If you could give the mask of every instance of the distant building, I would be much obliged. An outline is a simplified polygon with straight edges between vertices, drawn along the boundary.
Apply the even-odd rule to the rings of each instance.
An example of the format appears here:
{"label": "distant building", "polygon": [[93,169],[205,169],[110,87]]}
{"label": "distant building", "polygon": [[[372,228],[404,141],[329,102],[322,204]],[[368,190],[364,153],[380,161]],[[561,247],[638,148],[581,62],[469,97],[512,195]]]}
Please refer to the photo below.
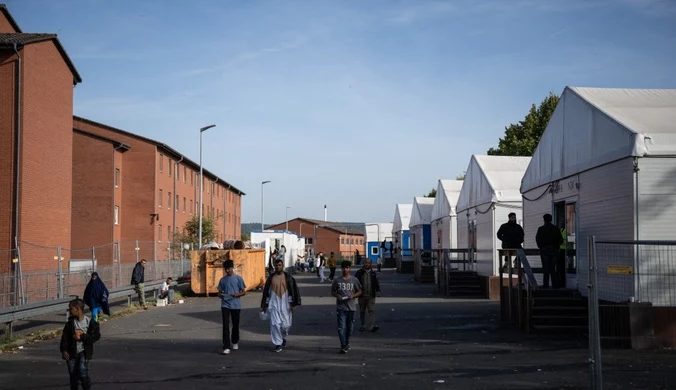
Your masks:
{"label": "distant building", "polygon": [[[350,257],[357,249],[363,256],[364,248],[364,235],[365,233],[363,224],[350,223],[330,222],[306,218],[296,218],[288,221],[288,229],[305,238],[306,248],[310,253],[315,254],[322,251],[328,258],[329,253],[333,252],[337,255],[341,254],[344,257]],[[267,227],[266,230],[286,230],[286,221],[281,223]]]}

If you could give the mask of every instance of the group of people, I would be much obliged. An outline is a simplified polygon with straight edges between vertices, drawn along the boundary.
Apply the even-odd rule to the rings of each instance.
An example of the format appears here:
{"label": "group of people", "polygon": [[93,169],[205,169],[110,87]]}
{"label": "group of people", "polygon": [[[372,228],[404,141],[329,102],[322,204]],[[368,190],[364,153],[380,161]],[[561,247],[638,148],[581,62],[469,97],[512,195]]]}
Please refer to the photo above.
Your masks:
{"label": "group of people", "polygon": [[[543,282],[542,287],[546,289],[550,287],[550,280],[552,288],[565,288],[566,280],[566,231],[564,227],[558,228],[552,223],[553,217],[548,213],[543,215],[544,224],[538,228],[535,239],[540,252],[543,271]],[[517,222],[515,212],[508,215],[509,221],[500,226],[496,236],[502,241],[502,249],[521,249],[524,241],[525,234],[523,229]]]}
{"label": "group of people", "polygon": [[[379,328],[375,322],[375,307],[376,297],[380,296],[380,284],[376,273],[372,268],[371,259],[366,259],[361,269],[356,272],[355,276],[351,275],[351,261],[341,262],[342,275],[332,280],[331,293],[336,300],[340,353],[345,354],[350,350],[350,339],[354,329],[355,314],[359,309],[361,322],[360,331],[366,331],[366,313],[370,315],[369,330],[375,333]],[[297,307],[301,306],[301,294],[295,279],[290,272],[286,272],[284,260],[278,257],[274,262],[274,272],[267,278],[262,294],[260,307],[262,319],[270,319],[270,333],[274,352],[281,352],[287,345],[287,339],[292,325],[293,315]],[[240,298],[246,294],[246,286],[242,277],[234,273],[234,263],[228,259],[224,264],[226,274],[219,282],[218,289],[221,305],[223,324],[222,338],[223,354],[228,355],[234,350],[239,350],[239,331],[241,304]]]}

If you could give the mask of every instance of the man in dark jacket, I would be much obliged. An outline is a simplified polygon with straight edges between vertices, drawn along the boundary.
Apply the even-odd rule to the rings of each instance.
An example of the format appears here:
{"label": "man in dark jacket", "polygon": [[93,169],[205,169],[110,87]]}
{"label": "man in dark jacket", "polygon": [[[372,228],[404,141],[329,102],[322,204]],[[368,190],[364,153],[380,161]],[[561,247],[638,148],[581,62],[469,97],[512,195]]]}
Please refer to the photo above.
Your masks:
{"label": "man in dark jacket", "polygon": [[93,357],[94,343],[100,339],[100,331],[98,322],[84,315],[84,311],[85,305],[83,300],[79,299],[74,299],[69,304],[69,308],[70,316],[63,330],[60,343],[60,350],[62,357],[67,363],[70,379],[70,389],[78,389],[78,385],[81,384],[83,389],[87,390],[91,388],[91,382],[88,371],[88,363]]}
{"label": "man in dark jacket", "polygon": [[144,310],[148,310],[145,299],[144,282],[144,274],[146,261],[147,260],[143,259],[136,264],[132,272],[132,276],[130,284],[135,286],[135,291],[137,292],[139,303],[143,308]]}
{"label": "man in dark jacket", "polygon": [[[521,245],[524,241],[524,230],[517,222],[515,213],[507,214],[509,219],[507,223],[502,224],[497,233],[497,238],[501,240],[502,244],[502,249],[519,249],[523,247]],[[512,260],[510,255],[505,255],[505,261],[504,266],[507,267],[507,262]]]}
{"label": "man in dark jacket", "polygon": [[284,264],[283,260],[279,258],[275,260],[275,273],[269,276],[267,280],[263,291],[261,303],[261,311],[269,313],[271,329],[271,336],[273,344],[275,345],[274,352],[281,352],[287,343],[287,338],[292,322],[292,314],[297,306],[301,306],[301,297],[295,279],[288,273],[284,271]]}
{"label": "man in dark jacket", "polygon": [[562,237],[560,232],[555,225],[552,224],[552,214],[543,214],[544,224],[538,228],[536,235],[536,242],[540,251],[540,255],[544,273],[543,284],[543,288],[549,288],[549,279],[551,278],[553,288],[559,288],[561,279],[560,272],[563,272],[563,269],[557,269],[557,263],[559,252],[559,248],[562,242]]}
{"label": "man in dark jacket", "polygon": [[377,273],[372,270],[372,260],[365,257],[363,267],[356,272],[355,276],[359,281],[362,287],[362,294],[358,299],[360,314],[361,326],[359,330],[364,332],[365,328],[365,323],[366,310],[368,310],[371,322],[369,328],[371,332],[376,332],[379,328],[375,323],[375,309],[376,297],[380,295],[380,287]]}

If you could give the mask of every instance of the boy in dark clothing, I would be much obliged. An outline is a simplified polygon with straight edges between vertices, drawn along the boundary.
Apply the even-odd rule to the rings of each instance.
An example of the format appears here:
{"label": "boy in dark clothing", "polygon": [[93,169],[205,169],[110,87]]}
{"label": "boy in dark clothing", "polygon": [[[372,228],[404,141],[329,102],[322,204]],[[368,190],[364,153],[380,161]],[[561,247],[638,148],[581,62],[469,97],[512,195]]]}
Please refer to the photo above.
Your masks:
{"label": "boy in dark clothing", "polygon": [[552,222],[552,214],[543,214],[544,224],[538,228],[536,235],[536,242],[539,249],[543,268],[543,288],[549,288],[549,280],[551,277],[552,287],[559,288],[561,278],[560,274],[564,269],[557,269],[557,263],[559,252],[559,248],[563,240],[560,232]]}
{"label": "boy in dark clothing", "polygon": [[93,355],[93,344],[100,339],[100,331],[98,322],[84,315],[84,311],[85,305],[83,300],[79,299],[74,299],[69,304],[69,308],[70,316],[63,330],[60,345],[60,349],[63,359],[66,360],[70,378],[70,386],[71,390],[77,390],[80,383],[83,389],[87,390],[91,388],[91,382],[88,371],[88,363],[91,359]]}

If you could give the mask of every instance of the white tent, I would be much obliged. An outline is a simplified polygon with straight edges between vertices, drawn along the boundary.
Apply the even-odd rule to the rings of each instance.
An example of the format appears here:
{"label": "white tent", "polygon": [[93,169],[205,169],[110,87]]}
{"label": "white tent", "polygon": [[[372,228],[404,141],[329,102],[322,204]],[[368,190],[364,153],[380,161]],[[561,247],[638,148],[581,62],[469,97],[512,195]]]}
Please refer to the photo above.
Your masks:
{"label": "white tent", "polygon": [[413,204],[396,204],[395,213],[392,230],[393,236],[393,241],[395,244],[395,248],[397,251],[397,259],[399,265],[401,261],[412,261],[410,249],[409,232],[409,226]]}
{"label": "white tent", "polygon": [[519,188],[521,180],[531,158],[527,157],[473,155],[470,161],[458,200],[456,208],[458,219],[458,248],[474,248],[478,274],[485,276],[497,276],[499,267],[497,251],[501,246],[497,239],[496,234],[501,224],[507,222],[509,213],[516,212],[519,223],[522,217],[521,209],[522,203]]}
{"label": "white tent", "polygon": [[392,233],[394,234],[401,231],[408,231],[409,227],[413,204],[397,204],[395,210],[395,214],[393,224]]}
{"label": "white tent", "polygon": [[412,239],[412,248],[416,250],[427,249],[432,249],[431,242],[431,221],[432,211],[434,204],[434,198],[428,197],[415,197],[413,204],[411,217],[409,225],[410,232]]}
{"label": "white tent", "polygon": [[[583,88],[566,87],[535,152],[521,184],[524,201],[524,225],[526,236],[526,247],[535,247],[534,236],[544,213],[553,213],[557,224],[565,224],[568,247],[574,249],[567,257],[567,287],[577,287],[583,295],[587,293],[587,238],[593,234],[599,240],[623,241],[646,240],[676,240],[673,222],[676,218],[676,136],[676,90]],[[641,302],[640,293],[661,292],[649,301],[654,305],[676,304],[676,290],[668,286],[676,284],[676,278],[654,276],[655,265],[659,260],[649,246],[635,252],[630,246],[616,249],[639,256],[610,256],[607,247],[598,246],[597,259],[599,271],[609,265],[622,265],[641,268],[633,270],[635,277],[620,279],[616,276],[599,273],[599,298],[610,301],[626,301],[632,297]]]}
{"label": "white tent", "polygon": [[457,247],[457,222],[456,205],[463,184],[463,180],[439,180],[438,183],[431,217],[432,223],[432,246],[436,249],[453,249]]}

